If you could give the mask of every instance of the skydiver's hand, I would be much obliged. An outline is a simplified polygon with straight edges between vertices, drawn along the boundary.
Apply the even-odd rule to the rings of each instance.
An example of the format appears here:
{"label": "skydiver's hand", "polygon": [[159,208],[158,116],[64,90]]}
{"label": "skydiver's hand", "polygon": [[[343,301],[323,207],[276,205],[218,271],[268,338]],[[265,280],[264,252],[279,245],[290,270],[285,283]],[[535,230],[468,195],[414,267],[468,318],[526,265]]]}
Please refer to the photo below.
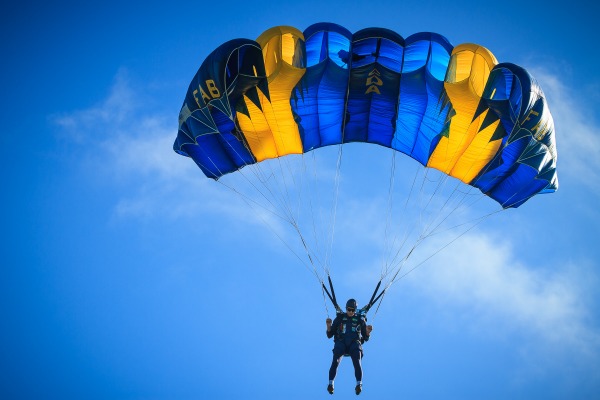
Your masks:
{"label": "skydiver's hand", "polygon": [[327,331],[330,331],[332,323],[332,320],[329,318],[326,319]]}
{"label": "skydiver's hand", "polygon": [[366,327],[367,335],[370,335],[373,328],[372,325],[367,325]]}

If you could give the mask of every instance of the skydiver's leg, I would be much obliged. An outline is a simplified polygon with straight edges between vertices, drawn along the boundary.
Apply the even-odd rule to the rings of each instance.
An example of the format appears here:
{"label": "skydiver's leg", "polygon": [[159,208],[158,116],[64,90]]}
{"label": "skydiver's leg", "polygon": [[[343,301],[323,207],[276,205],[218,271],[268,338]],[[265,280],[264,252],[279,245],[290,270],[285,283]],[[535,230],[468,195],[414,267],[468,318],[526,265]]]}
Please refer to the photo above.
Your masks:
{"label": "skydiver's leg", "polygon": [[357,383],[362,382],[362,374],[363,376],[361,361],[362,356],[362,352],[359,345],[354,342],[350,349],[350,354],[353,364],[355,372],[355,375]]}
{"label": "skydiver's leg", "polygon": [[337,373],[337,369],[341,360],[343,357],[343,355],[339,355],[339,356],[334,354],[331,366],[329,370],[329,381],[334,381]]}
{"label": "skydiver's leg", "polygon": [[333,357],[331,366],[329,372],[329,381],[333,381],[336,376],[338,366],[345,353],[346,349],[344,344],[340,342],[336,342],[333,351]]}

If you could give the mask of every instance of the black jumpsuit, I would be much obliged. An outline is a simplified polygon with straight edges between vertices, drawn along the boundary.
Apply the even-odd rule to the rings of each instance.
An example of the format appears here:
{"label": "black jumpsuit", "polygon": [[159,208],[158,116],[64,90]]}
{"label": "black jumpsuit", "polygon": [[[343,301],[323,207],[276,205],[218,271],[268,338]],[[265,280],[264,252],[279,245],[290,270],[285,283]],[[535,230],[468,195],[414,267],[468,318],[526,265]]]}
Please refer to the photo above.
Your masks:
{"label": "black jumpsuit", "polygon": [[362,344],[370,339],[366,329],[366,323],[364,317],[357,315],[350,317],[344,313],[337,315],[332,324],[331,329],[327,334],[328,338],[334,337],[333,360],[329,372],[329,380],[334,380],[337,372],[337,368],[343,356],[347,354],[351,357],[354,366],[356,381],[362,381],[362,372],[361,359],[363,355]]}

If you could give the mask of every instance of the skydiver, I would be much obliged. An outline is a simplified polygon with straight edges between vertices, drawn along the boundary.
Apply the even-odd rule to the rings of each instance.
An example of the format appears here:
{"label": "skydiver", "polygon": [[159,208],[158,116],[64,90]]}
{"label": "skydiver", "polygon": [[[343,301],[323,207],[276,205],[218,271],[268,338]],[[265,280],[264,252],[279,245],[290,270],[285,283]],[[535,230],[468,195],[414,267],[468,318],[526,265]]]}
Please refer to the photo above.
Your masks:
{"label": "skydiver", "polygon": [[328,338],[334,337],[333,360],[329,372],[329,382],[327,390],[330,394],[334,394],[334,381],[337,371],[338,366],[344,355],[350,355],[354,366],[356,381],[355,391],[358,396],[362,390],[362,372],[361,359],[363,355],[362,344],[369,340],[372,326],[367,324],[364,316],[360,315],[356,315],[357,303],[355,299],[349,299],[346,304],[346,313],[338,313],[333,321],[329,318],[326,319],[326,323],[327,329],[326,333]]}

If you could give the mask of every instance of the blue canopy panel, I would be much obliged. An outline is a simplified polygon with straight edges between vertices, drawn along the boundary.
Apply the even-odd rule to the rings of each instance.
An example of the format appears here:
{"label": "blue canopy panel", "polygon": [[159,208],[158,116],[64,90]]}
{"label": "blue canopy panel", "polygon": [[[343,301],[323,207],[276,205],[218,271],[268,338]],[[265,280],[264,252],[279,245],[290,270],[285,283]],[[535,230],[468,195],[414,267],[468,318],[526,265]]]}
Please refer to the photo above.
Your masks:
{"label": "blue canopy panel", "polygon": [[520,129],[519,122],[523,117],[523,108],[527,109],[531,94],[527,77],[523,81],[514,72],[520,73],[520,71],[514,70],[512,65],[504,64],[498,64],[491,72],[486,85],[478,111],[488,108],[492,111],[488,116],[494,116],[500,119],[500,125],[503,130],[502,142],[500,149],[496,155],[474,180],[471,184],[485,193],[489,192],[510,174],[515,163],[527,144],[528,140],[528,132]]}
{"label": "blue canopy panel", "polygon": [[453,47],[445,37],[434,33],[419,33],[410,36],[406,39],[405,44],[400,88],[398,117],[396,123],[396,131],[392,144],[392,148],[407,154],[425,166],[438,140],[439,136],[448,122],[448,117],[451,107],[444,88],[444,81]]}
{"label": "blue canopy panel", "polygon": [[534,195],[542,191],[547,192],[555,191],[557,186],[549,190],[551,180],[555,175],[556,164],[546,146],[532,138],[525,151],[520,158],[513,173],[498,185],[498,186],[488,195],[498,202],[505,208],[511,207],[516,208],[522,204]]}
{"label": "blue canopy panel", "polygon": [[344,142],[368,142],[390,147],[395,131],[404,45],[404,39],[396,33],[387,29],[375,28],[367,28],[353,34],[350,59],[350,80],[347,103],[347,109],[345,121]]}
{"label": "blue canopy panel", "polygon": [[[215,179],[222,175],[224,170],[234,169],[235,165],[219,141],[219,133],[211,117],[205,115],[202,110],[196,109],[185,121],[180,127],[177,139],[174,146],[179,148],[179,153],[192,158],[206,176]],[[194,138],[191,140],[180,140],[188,137]]]}
{"label": "blue canopy panel", "polygon": [[292,110],[298,124],[304,152],[323,146],[341,143],[349,74],[348,57],[352,35],[350,31],[338,25],[330,23],[319,23],[308,27],[304,32],[306,53],[306,69],[305,74],[292,93]]}
{"label": "blue canopy panel", "polygon": [[488,116],[494,115],[501,122],[492,140],[502,139],[502,143],[497,154],[471,183],[506,208],[517,207],[538,192],[551,192],[556,190],[558,186],[556,175],[556,149],[554,141],[554,126],[541,89],[528,73],[522,68],[510,63],[500,63],[492,70],[483,94],[480,109],[488,107],[492,112]]}
{"label": "blue canopy panel", "polygon": [[255,160],[244,139],[234,124],[236,108],[242,97],[258,87],[268,93],[265,69],[261,47],[254,41],[243,39],[235,39],[220,46],[207,57],[190,83],[180,114],[180,126],[178,136],[174,144],[174,150],[193,159],[207,177],[217,179],[222,175],[236,170],[248,164],[253,164]]}

